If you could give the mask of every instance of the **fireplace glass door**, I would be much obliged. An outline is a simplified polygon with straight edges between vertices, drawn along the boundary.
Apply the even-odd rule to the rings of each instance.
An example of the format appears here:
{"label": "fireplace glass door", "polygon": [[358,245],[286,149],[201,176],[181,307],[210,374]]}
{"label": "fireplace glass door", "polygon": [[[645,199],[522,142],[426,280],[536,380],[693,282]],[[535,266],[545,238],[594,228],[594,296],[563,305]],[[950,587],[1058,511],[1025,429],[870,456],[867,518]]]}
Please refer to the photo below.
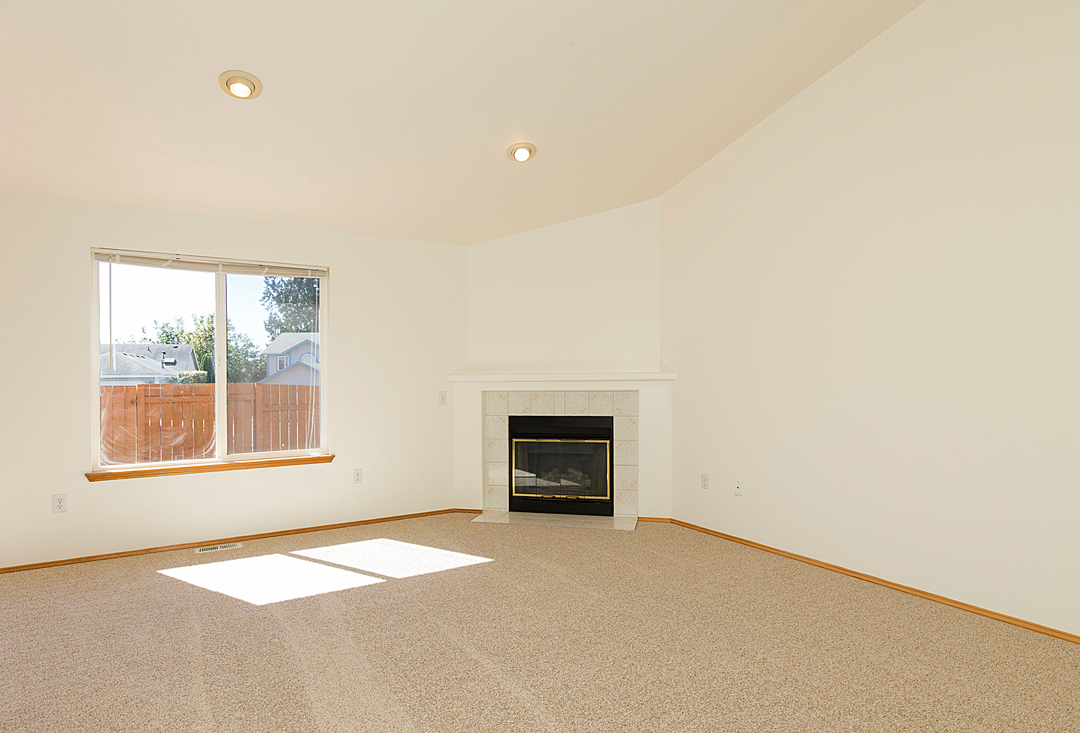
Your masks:
{"label": "fireplace glass door", "polygon": [[610,474],[610,440],[560,439],[529,439],[512,440],[512,480],[511,493],[512,497],[559,499],[588,499],[607,500],[611,498]]}

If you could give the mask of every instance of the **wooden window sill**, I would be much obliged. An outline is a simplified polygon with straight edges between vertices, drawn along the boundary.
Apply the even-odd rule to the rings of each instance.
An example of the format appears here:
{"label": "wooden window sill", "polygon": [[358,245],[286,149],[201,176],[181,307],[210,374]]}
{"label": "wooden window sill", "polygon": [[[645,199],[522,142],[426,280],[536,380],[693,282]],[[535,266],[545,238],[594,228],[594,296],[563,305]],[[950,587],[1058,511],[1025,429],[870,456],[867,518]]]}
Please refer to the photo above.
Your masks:
{"label": "wooden window sill", "polygon": [[334,454],[329,455],[299,456],[265,459],[221,461],[210,463],[175,465],[162,465],[143,467],[129,467],[114,469],[106,469],[85,473],[86,478],[91,482],[98,481],[200,473],[289,466],[329,463],[334,459]]}

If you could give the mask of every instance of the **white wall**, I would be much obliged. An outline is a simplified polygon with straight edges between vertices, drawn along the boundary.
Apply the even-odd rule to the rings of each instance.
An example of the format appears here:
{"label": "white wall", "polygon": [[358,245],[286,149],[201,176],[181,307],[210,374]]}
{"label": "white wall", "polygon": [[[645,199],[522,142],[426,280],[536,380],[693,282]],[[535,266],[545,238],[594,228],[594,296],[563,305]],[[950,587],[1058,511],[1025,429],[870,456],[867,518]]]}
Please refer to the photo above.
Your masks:
{"label": "white wall", "polygon": [[660,205],[657,199],[481,244],[468,247],[468,365],[498,372],[540,372],[657,371],[659,367],[659,335],[658,282],[660,247]]}
{"label": "white wall", "polygon": [[[1074,633],[1080,632],[1080,290],[1080,86],[1075,49],[1080,48],[1080,3],[929,0],[662,197],[665,242],[662,359],[679,374],[674,401],[674,514],[688,521]],[[712,474],[711,490],[697,488],[701,471]],[[733,496],[733,480],[744,481],[744,497]]]}
{"label": "white wall", "polygon": [[[490,382],[456,381],[454,387],[455,434],[454,505],[478,509],[483,506],[483,391],[640,390],[639,513],[643,516],[671,516],[671,383],[667,381],[599,381],[598,373],[659,372],[659,359],[660,201],[653,200],[468,247],[468,361],[470,372],[491,374]],[[499,374],[540,374],[533,382],[500,381]],[[562,375],[556,382],[543,379],[549,375]],[[572,373],[579,381],[561,381]]]}
{"label": "white wall", "polygon": [[[452,507],[452,406],[438,406],[437,392],[447,388],[446,374],[464,365],[466,252],[463,248],[225,219],[12,195],[0,195],[0,243],[7,284],[0,292],[0,338],[6,355],[0,364],[3,479],[0,491],[0,567],[79,556]],[[89,469],[91,412],[90,335],[92,309],[90,248],[95,246],[329,265],[330,448],[337,455],[332,464],[89,483],[82,474]],[[53,515],[50,502],[53,493],[68,493],[70,511]],[[364,484],[352,484],[352,468],[364,467]]]}

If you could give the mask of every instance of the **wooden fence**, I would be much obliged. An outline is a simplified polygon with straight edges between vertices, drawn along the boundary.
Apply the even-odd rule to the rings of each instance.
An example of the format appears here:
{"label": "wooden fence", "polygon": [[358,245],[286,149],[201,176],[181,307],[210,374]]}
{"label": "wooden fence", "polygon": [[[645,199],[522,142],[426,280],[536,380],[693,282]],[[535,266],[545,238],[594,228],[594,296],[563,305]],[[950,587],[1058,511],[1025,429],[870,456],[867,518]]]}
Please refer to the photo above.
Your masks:
{"label": "wooden fence", "polygon": [[230,454],[268,451],[314,449],[320,445],[319,387],[315,386],[297,385],[276,385],[253,383],[228,384],[228,433]]}
{"label": "wooden fence", "polygon": [[[103,465],[202,459],[214,457],[215,433],[214,384],[166,384],[154,385],[101,386],[101,461]],[[228,385],[226,436],[229,454],[318,448],[320,442],[319,388],[308,386],[237,383]]]}

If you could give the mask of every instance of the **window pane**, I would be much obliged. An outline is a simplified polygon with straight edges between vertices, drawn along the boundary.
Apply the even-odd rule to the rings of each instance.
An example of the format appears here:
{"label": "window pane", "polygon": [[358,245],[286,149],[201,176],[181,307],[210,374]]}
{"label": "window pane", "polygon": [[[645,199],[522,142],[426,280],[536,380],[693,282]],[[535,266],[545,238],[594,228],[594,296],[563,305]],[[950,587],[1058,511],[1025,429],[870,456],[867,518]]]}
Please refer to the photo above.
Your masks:
{"label": "window pane", "polygon": [[166,268],[99,263],[99,373],[101,417],[100,465],[147,463],[212,458],[215,452],[213,361],[215,281],[213,273],[170,270]]}
{"label": "window pane", "polygon": [[319,413],[320,358],[319,317],[320,280],[316,278],[288,277],[267,277],[228,274],[226,278],[227,341],[228,345],[228,454],[316,449],[320,446]]}

